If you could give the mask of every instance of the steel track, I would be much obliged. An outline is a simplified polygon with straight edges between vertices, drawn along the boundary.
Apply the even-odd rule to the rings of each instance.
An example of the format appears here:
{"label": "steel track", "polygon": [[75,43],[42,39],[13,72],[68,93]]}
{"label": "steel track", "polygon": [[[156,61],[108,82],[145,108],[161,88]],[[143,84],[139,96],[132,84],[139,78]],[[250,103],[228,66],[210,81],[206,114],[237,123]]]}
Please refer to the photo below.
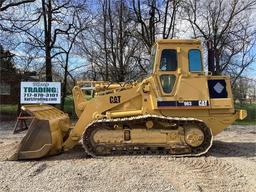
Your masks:
{"label": "steel track", "polygon": [[[195,156],[199,156],[205,154],[209,149],[211,147],[213,138],[211,130],[207,127],[203,121],[193,118],[189,118],[167,117],[155,115],[151,115],[146,115],[138,116],[126,118],[106,119],[96,120],[94,121],[86,127],[82,137],[83,148],[87,154],[93,157],[99,156],[130,155],[150,155],[154,154],[161,155],[170,155],[176,157]],[[145,125],[145,122],[149,120],[172,125],[172,123],[185,128],[195,125],[203,131],[204,135],[204,140],[202,144],[198,147],[185,146],[173,148],[161,145],[157,146],[148,144],[146,145],[130,143],[123,143],[120,147],[120,145],[116,146],[113,144],[98,144],[93,140],[93,136],[97,131],[102,129],[109,130],[115,130],[114,125],[118,123],[119,124],[127,126],[136,124],[137,125]],[[95,147],[101,147],[103,148],[102,152],[97,151]],[[134,127],[129,127],[132,129]]]}

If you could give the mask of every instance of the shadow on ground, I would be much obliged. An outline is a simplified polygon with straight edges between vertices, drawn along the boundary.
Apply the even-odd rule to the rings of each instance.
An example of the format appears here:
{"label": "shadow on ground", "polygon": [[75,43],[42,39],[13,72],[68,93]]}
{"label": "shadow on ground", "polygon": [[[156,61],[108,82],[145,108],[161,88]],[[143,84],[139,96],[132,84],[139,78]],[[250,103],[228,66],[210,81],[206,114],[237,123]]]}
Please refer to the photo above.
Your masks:
{"label": "shadow on ground", "polygon": [[[256,157],[256,143],[236,142],[232,142],[214,141],[213,145],[209,152],[208,151],[207,156],[222,157],[242,157],[247,158],[252,157]],[[82,145],[79,144],[69,151],[67,152],[62,152],[61,154],[40,159],[39,160],[47,161],[64,160],[71,160],[84,159],[91,158],[85,152],[82,146]]]}
{"label": "shadow on ground", "polygon": [[[248,158],[252,159],[256,161],[256,142],[228,142],[220,141],[216,140],[218,141],[214,141],[212,146],[208,153],[207,152],[206,156],[223,157],[237,157]],[[79,144],[69,151],[65,152],[60,153],[62,154],[46,157],[36,160],[37,161],[52,161],[69,160],[73,160],[86,159],[91,158],[85,152],[81,144]],[[13,145],[17,143],[17,141],[16,141],[5,146],[3,140],[2,142],[1,140],[0,144],[6,148],[6,150],[2,152],[6,153],[10,154],[12,150],[13,146]],[[3,156],[0,160],[4,160],[6,155],[1,154]],[[149,156],[160,156],[158,155],[153,155],[153,154]],[[10,150],[7,149],[10,148]]]}
{"label": "shadow on ground", "polygon": [[[256,143],[242,142],[232,142],[214,141],[213,145],[209,152],[208,151],[207,156],[224,157],[243,157],[245,158],[256,157]],[[91,158],[85,154],[84,150],[81,145],[77,145],[75,148],[67,152],[63,152],[62,154],[55,156],[45,158],[43,159],[47,161],[56,160],[63,160],[74,159],[78,159]]]}
{"label": "shadow on ground", "polygon": [[65,152],[60,153],[62,154],[46,157],[45,157],[39,160],[47,161],[64,160],[72,160],[85,159],[90,158],[85,152],[81,144],[79,144],[69,151]]}
{"label": "shadow on ground", "polygon": [[217,157],[246,157],[244,158],[252,157],[256,157],[256,142],[252,143],[253,142],[227,142],[219,141],[215,141],[214,140],[213,145],[208,153],[208,155],[209,155]]}

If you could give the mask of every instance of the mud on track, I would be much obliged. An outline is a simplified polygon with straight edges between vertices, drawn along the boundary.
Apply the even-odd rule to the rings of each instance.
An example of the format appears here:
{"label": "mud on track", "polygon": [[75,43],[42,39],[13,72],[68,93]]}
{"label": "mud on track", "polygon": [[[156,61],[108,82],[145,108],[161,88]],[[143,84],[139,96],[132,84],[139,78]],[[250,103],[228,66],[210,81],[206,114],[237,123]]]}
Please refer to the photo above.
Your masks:
{"label": "mud on track", "polygon": [[22,134],[12,135],[11,130],[13,123],[1,124],[0,131],[0,191],[174,191],[233,191],[246,191],[251,192],[256,191],[256,126],[233,126],[220,134],[215,138],[212,149],[205,156],[194,158],[173,158],[166,156],[132,156],[106,157],[94,159],[86,157],[80,144],[73,150],[67,153],[35,161],[8,162],[4,160],[22,137]]}

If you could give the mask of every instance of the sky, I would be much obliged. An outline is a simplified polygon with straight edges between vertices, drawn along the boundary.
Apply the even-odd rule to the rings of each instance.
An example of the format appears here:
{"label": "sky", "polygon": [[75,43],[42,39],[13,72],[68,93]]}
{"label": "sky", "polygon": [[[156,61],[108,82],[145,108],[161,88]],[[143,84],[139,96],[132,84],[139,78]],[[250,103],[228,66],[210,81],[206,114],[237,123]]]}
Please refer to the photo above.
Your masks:
{"label": "sky", "polygon": [[[77,67],[77,66],[86,64],[87,62],[85,58],[85,57],[82,56],[72,55],[70,59],[70,66]],[[243,75],[246,76],[248,76],[250,78],[256,78],[256,61],[248,67],[245,71]],[[90,0],[89,2],[91,7],[96,10],[97,8],[97,6],[93,0]],[[19,54],[17,55],[23,55],[22,50],[19,50],[19,49],[14,52]],[[189,38],[189,36],[192,36],[188,33],[186,34],[182,34],[182,37],[187,38]],[[254,49],[253,48],[253,53],[256,54],[256,45]],[[181,28],[185,29],[188,27],[186,26],[182,26],[181,24]],[[252,13],[254,14],[256,18],[256,12]],[[42,63],[43,61],[41,57]],[[205,52],[204,54],[206,54]],[[39,58],[38,60],[40,60]]]}

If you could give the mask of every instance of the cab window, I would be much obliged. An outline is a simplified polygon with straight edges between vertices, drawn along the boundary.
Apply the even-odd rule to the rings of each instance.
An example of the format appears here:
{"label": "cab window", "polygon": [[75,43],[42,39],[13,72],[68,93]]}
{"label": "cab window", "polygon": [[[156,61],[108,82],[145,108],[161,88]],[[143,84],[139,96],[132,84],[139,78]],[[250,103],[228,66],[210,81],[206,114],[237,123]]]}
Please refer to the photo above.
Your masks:
{"label": "cab window", "polygon": [[171,75],[163,74],[165,75],[161,75],[160,78],[161,85],[162,87],[164,92],[167,93],[171,93],[174,85],[175,83],[176,77],[175,75]]}
{"label": "cab window", "polygon": [[177,54],[176,50],[170,49],[165,49],[162,51],[160,65],[160,70],[165,71],[176,71],[177,67]]}
{"label": "cab window", "polygon": [[197,49],[193,49],[189,51],[189,71],[192,72],[201,72],[203,70],[202,67],[201,58],[201,54],[200,50]]}

